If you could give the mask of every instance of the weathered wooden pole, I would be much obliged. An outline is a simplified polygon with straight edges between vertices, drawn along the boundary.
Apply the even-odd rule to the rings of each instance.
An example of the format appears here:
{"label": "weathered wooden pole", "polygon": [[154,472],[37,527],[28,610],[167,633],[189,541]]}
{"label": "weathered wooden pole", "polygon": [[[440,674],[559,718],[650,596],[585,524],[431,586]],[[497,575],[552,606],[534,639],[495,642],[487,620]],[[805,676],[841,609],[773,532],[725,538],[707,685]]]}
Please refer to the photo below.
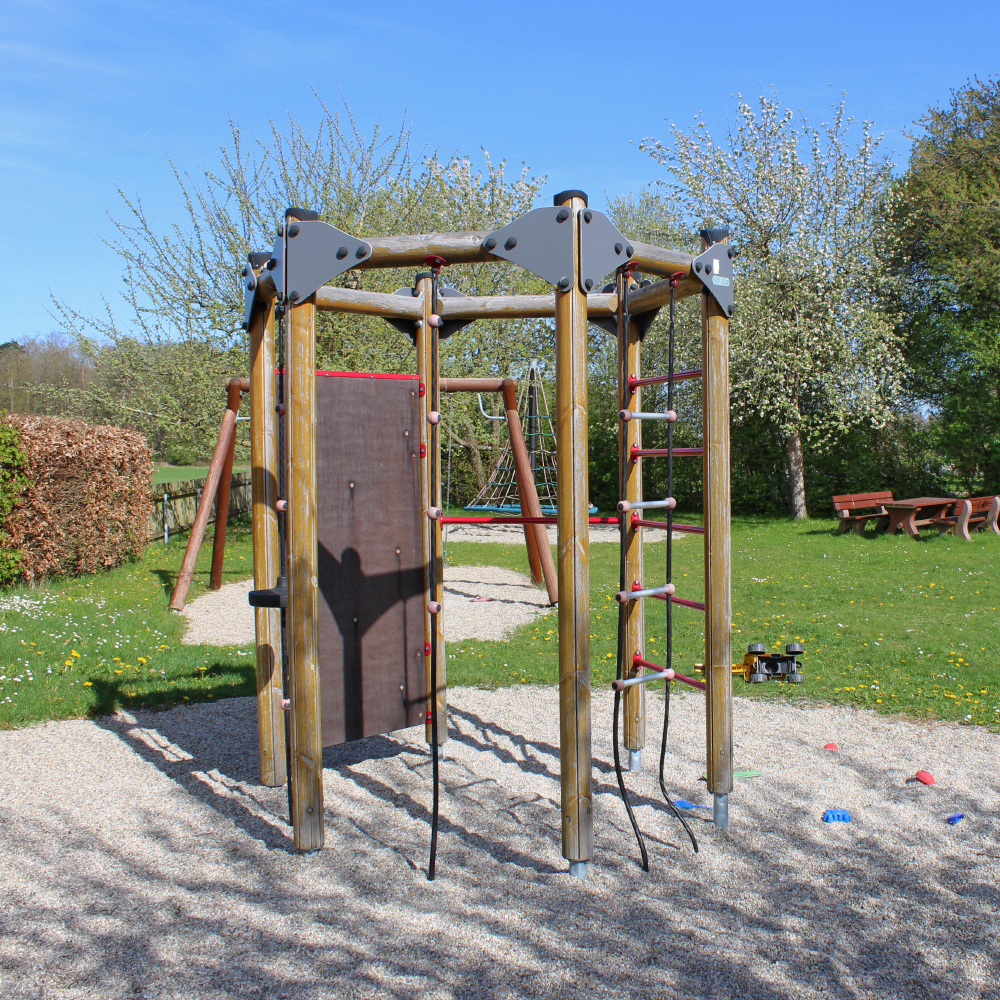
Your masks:
{"label": "weathered wooden pole", "polygon": [[[714,821],[719,828],[728,830],[728,794],[732,789],[732,670],[731,539],[729,349],[729,320],[713,297],[705,291],[702,297],[703,359],[703,434],[705,594],[705,649],[707,766],[707,784],[714,797]],[[709,245],[703,236],[702,250]]]}
{"label": "weathered wooden pole", "polygon": [[[439,435],[431,435],[428,414],[437,411],[440,388],[439,372],[432,371],[433,328],[429,324],[433,313],[432,290],[433,276],[429,271],[417,275],[416,288],[420,301],[422,318],[417,322],[416,347],[419,379],[422,390],[420,404],[421,502],[424,511],[441,505],[440,447],[434,448],[432,439],[439,441]],[[446,653],[443,634],[443,615],[429,615],[425,601],[424,617],[426,677],[428,700],[425,734],[428,743],[432,742],[436,729],[437,741],[441,745],[447,738]],[[424,584],[427,601],[443,602],[443,550],[439,523],[424,516],[422,522]],[[432,678],[430,648],[436,643],[436,678]],[[437,568],[436,580],[431,588],[430,565],[433,554]],[[436,713],[436,725],[432,725],[432,712]],[[432,481],[436,484],[435,493],[431,493]],[[439,382],[433,384],[435,375]]]}
{"label": "weathered wooden pole", "polygon": [[290,709],[291,795],[295,846],[302,851],[315,851],[323,847],[324,833],[318,618],[318,565],[315,366],[315,300],[313,296],[302,302],[289,305],[287,316],[285,451],[287,495],[286,534],[287,554]]}
{"label": "weathered wooden pole", "polygon": [[570,862],[570,874],[585,878],[593,849],[590,663],[589,659],[589,608],[588,371],[587,296],[580,288],[579,269],[580,214],[587,206],[586,195],[578,191],[568,191],[555,196],[555,206],[569,208],[571,216],[564,224],[572,226],[572,273],[566,275],[555,296],[556,352],[558,587],[561,792],[563,856]]}
{"label": "weathered wooden pole", "polygon": [[[217,590],[221,589],[224,563],[225,547],[233,470],[237,437],[235,424],[230,435],[216,497],[216,511],[210,579],[210,589]],[[238,416],[246,379],[234,378],[229,380],[227,387],[227,408],[233,411]]]}
{"label": "weathered wooden pole", "polygon": [[[623,408],[641,412],[641,386],[629,393],[628,376],[641,377],[641,342],[638,324],[628,317],[625,306],[630,278],[625,271],[617,275],[619,310],[618,362],[619,366],[619,396]],[[645,684],[637,684],[626,688],[623,697],[624,729],[624,744],[629,753],[629,770],[641,770],[641,752],[645,744],[646,707],[645,702]],[[641,420],[620,421],[619,444],[620,475],[624,488],[621,499],[631,502],[642,500],[642,462],[630,460],[630,447],[642,447]],[[642,668],[632,666],[633,653],[640,652],[645,656],[644,601],[631,601],[624,604],[625,626],[625,655],[626,677],[642,672]],[[644,582],[641,529],[632,527],[630,515],[622,514],[628,525],[625,536],[626,587],[630,589],[634,582]]]}
{"label": "weathered wooden pole", "polygon": [[182,563],[169,605],[172,610],[183,611],[199,553],[210,518],[212,506],[215,501],[227,456],[235,435],[237,410],[239,405],[237,396],[236,410],[228,404],[224,411],[218,438],[211,458],[204,486],[202,490],[194,522],[192,526]]}
{"label": "weathered wooden pole", "polygon": [[[515,379],[505,379],[502,384],[503,400],[509,428],[512,460],[520,498],[523,517],[541,517],[542,513],[517,407],[516,383]],[[532,541],[538,561],[539,575],[535,582],[545,581],[550,603],[555,604],[558,599],[558,588],[555,568],[545,526],[541,524],[524,525],[530,560]]]}
{"label": "weathered wooden pole", "polygon": [[[276,509],[278,464],[277,459],[274,322],[273,311],[269,304],[266,309],[255,309],[250,323],[250,380],[252,527],[255,590],[275,588],[280,566],[279,537]],[[257,607],[255,613],[257,687],[260,747],[261,781],[265,786],[280,786],[287,780],[281,661],[280,609]]]}

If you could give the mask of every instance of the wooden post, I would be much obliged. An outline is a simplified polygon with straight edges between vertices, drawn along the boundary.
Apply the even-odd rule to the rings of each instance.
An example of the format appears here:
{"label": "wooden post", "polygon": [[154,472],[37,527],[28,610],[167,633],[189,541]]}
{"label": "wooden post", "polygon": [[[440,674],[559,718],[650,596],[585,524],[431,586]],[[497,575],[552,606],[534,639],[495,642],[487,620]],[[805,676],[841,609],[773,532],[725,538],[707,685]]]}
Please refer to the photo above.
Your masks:
{"label": "wooden post", "polygon": [[[222,584],[225,544],[236,441],[235,423],[230,438],[217,491],[215,527],[213,538],[213,550],[210,577],[210,589],[219,590]],[[235,378],[229,380],[228,387],[227,408],[233,411],[238,416],[245,379]]]}
{"label": "wooden post", "polygon": [[556,351],[558,586],[561,802],[563,856],[570,861],[570,873],[586,878],[587,864],[593,854],[591,725],[589,643],[589,601],[588,384],[587,298],[579,286],[579,215],[587,206],[586,198],[580,191],[556,195],[555,205],[569,208],[572,216],[565,224],[573,226],[572,273],[567,275],[569,286],[556,292]]}
{"label": "wooden post", "polygon": [[[641,411],[641,387],[636,387],[633,393],[629,393],[628,382],[629,374],[641,378],[640,364],[641,344],[638,323],[629,321],[625,330],[624,304],[628,291],[629,275],[620,272],[617,278],[620,307],[619,316],[618,358],[619,366],[619,395],[623,408]],[[625,689],[623,697],[624,744],[629,753],[629,770],[641,770],[641,751],[644,747],[646,714],[645,684],[636,684]],[[642,447],[642,420],[620,421],[619,441],[620,453],[620,475],[625,487],[622,499],[632,502],[642,500],[642,462],[629,460],[630,447]],[[625,677],[640,673],[641,668],[632,667],[632,655],[639,650],[645,657],[644,601],[631,601],[624,604],[625,626]],[[641,529],[631,527],[631,515],[622,514],[627,520],[626,541],[626,589],[638,580],[645,586],[655,586],[653,582],[646,582],[643,573],[643,551]]]}
{"label": "wooden post", "polygon": [[[703,358],[703,434],[705,593],[705,648],[707,767],[707,787],[714,797],[714,815],[716,826],[728,829],[728,794],[732,789],[732,674],[731,543],[729,353],[729,321],[713,297],[705,291],[702,297]],[[703,238],[702,249],[708,248]]]}
{"label": "wooden post", "polygon": [[323,847],[324,833],[318,619],[318,545],[317,518],[315,362],[315,301],[312,297],[287,309],[286,396],[287,513],[286,518],[288,593],[287,628],[289,650],[291,782],[295,847],[310,852]]}
{"label": "wooden post", "polygon": [[[431,522],[426,516],[422,516],[425,604],[424,615],[425,651],[429,650],[431,642],[436,644],[437,690],[433,690],[430,653],[425,655],[428,698],[428,712],[424,733],[429,744],[433,738],[430,712],[437,712],[437,739],[439,744],[447,740],[446,654],[443,633],[443,615],[429,615],[426,609],[426,601],[443,601],[443,556],[440,522]],[[419,378],[425,392],[420,400],[420,441],[423,458],[421,464],[421,493],[423,512],[432,506],[441,507],[440,446],[434,454],[427,416],[432,408],[432,401],[438,398],[441,386],[432,386],[431,353],[432,329],[428,323],[433,311],[432,294],[432,274],[422,271],[417,277],[416,288],[421,303],[422,319],[417,323],[416,348]],[[435,553],[438,570],[435,592],[431,593],[429,572],[431,552]],[[437,496],[431,496],[432,462],[436,470]]]}
{"label": "wooden post", "polygon": [[[273,308],[254,310],[249,332],[250,348],[250,383],[252,526],[255,589],[270,589],[276,586],[280,563],[278,524],[276,511],[278,466],[277,459],[274,327]],[[275,608],[255,608],[256,655],[261,781],[265,786],[280,786],[287,780],[280,635],[280,610]]]}
{"label": "wooden post", "polygon": [[[542,517],[539,498],[529,463],[528,454],[517,408],[516,383],[515,379],[505,379],[501,385],[510,435],[511,451],[523,516]],[[530,555],[532,541],[539,561],[540,576],[544,576],[550,603],[555,604],[558,599],[558,588],[555,569],[545,525],[533,524],[524,526]]]}
{"label": "wooden post", "polygon": [[195,519],[169,605],[172,610],[183,611],[200,549],[210,517],[212,505],[217,493],[225,462],[235,435],[237,412],[228,405],[223,415],[218,438],[211,458],[205,484],[201,492]]}

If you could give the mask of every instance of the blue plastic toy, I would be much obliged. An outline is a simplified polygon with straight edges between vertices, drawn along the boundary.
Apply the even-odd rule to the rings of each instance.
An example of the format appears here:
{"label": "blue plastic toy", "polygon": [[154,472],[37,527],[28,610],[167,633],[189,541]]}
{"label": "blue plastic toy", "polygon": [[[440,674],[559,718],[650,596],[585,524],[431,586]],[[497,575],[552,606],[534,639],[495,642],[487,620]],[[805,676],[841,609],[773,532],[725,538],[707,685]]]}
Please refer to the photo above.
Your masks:
{"label": "blue plastic toy", "polygon": [[823,822],[829,823],[840,822],[848,823],[852,821],[851,815],[845,809],[827,809],[824,813],[822,818]]}
{"label": "blue plastic toy", "polygon": [[964,814],[958,813],[947,817],[946,822],[951,825],[956,825],[960,823],[964,818]]}
{"label": "blue plastic toy", "polygon": [[710,809],[710,806],[700,806],[683,799],[677,799],[673,800],[675,807],[687,810],[702,809]]}

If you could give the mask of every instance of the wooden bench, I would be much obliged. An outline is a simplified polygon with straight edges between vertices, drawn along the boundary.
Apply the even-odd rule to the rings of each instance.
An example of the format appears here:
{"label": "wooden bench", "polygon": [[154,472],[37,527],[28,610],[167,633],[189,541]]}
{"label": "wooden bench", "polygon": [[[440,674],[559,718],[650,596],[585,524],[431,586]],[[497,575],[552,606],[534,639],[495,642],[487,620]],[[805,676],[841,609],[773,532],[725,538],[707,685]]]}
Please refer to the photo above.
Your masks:
{"label": "wooden bench", "polygon": [[1000,496],[988,496],[960,500],[941,515],[930,519],[929,523],[937,527],[941,535],[952,529],[956,537],[971,541],[970,529],[978,531],[985,528],[999,534],[998,517],[1000,513]]}
{"label": "wooden bench", "polygon": [[[863,534],[866,521],[870,519],[878,519],[877,527],[884,528],[888,526],[889,520],[888,514],[882,504],[893,501],[892,491],[882,491],[863,494],[833,496],[833,506],[840,520],[835,534],[843,534],[852,528],[858,534]],[[865,509],[875,508],[873,512],[857,514],[851,512]]]}

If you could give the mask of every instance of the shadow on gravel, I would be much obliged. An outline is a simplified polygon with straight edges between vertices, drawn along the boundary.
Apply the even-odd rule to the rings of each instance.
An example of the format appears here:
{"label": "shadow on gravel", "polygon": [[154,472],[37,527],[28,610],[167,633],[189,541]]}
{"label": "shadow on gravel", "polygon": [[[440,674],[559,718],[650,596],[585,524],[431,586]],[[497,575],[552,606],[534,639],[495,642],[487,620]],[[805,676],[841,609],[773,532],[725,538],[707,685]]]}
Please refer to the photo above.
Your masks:
{"label": "shadow on gravel", "polygon": [[[0,994],[11,999],[73,996],[295,1000],[359,997],[472,1000],[697,997],[749,1000],[831,997],[846,1000],[985,1000],[998,997],[998,942],[991,928],[1000,905],[996,863],[972,860],[956,848],[930,852],[918,833],[902,829],[891,843],[860,831],[847,850],[832,843],[823,831],[789,824],[772,837],[765,814],[743,809],[743,834],[709,836],[697,859],[688,851],[654,851],[649,876],[638,870],[623,810],[608,804],[597,813],[596,854],[590,882],[570,879],[558,864],[558,748],[481,718],[481,712],[453,707],[455,746],[445,763],[439,879],[425,880],[430,765],[420,730],[327,749],[323,761],[338,792],[327,799],[327,850],[308,858],[293,855],[284,821],[284,790],[259,787],[254,699],[243,699],[97,723],[227,822],[211,823],[192,809],[183,839],[150,810],[141,831],[122,836],[84,825],[58,801],[30,822],[0,797],[4,837],[0,855],[20,880],[6,882],[0,925],[6,941],[0,961]],[[835,765],[865,782],[872,768],[844,756]],[[773,795],[793,802],[795,783],[773,780]],[[644,826],[661,805],[638,796]],[[612,781],[599,780],[594,795],[616,792]],[[598,752],[599,774],[614,773]]]}

